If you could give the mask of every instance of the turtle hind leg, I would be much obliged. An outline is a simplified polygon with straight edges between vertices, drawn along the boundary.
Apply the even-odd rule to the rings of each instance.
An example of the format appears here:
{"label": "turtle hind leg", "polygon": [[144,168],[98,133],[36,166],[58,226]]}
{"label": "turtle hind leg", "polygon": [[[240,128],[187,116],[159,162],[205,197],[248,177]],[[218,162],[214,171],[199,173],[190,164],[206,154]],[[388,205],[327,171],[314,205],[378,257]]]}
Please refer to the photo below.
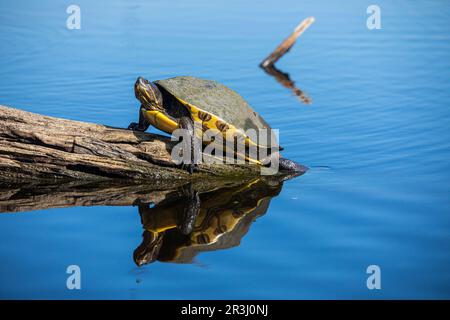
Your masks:
{"label": "turtle hind leg", "polygon": [[145,118],[143,114],[144,108],[141,107],[139,111],[139,121],[138,123],[134,122],[130,123],[130,124],[128,127],[129,130],[144,132],[145,131],[149,128],[150,124]]}
{"label": "turtle hind leg", "polygon": [[281,157],[279,159],[279,169],[282,171],[295,172],[301,174],[305,173],[308,169],[307,167],[297,163],[291,160]]}
{"label": "turtle hind leg", "polygon": [[309,168],[303,165],[297,163],[291,160],[285,158],[280,155],[276,152],[277,153],[272,153],[267,157],[266,158],[261,160],[261,162],[265,167],[272,168],[273,162],[277,163],[278,161],[278,172],[279,170],[282,174],[289,173],[294,173],[298,175],[304,174]]}
{"label": "turtle hind leg", "polygon": [[188,156],[183,153],[183,161],[181,166],[183,170],[187,170],[191,174],[197,169],[201,151],[200,144],[196,136],[194,127],[194,123],[191,117],[187,116],[182,116],[179,121],[179,128],[187,131],[183,135],[183,152],[187,151],[191,154]]}

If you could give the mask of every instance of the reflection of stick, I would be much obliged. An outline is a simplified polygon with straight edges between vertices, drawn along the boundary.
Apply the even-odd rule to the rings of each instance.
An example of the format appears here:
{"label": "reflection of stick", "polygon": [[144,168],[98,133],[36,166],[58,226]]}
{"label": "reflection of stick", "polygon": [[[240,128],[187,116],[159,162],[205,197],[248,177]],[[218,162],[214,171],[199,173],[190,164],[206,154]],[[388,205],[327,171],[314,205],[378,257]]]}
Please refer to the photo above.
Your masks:
{"label": "reflection of stick", "polygon": [[294,95],[298,97],[300,101],[306,104],[311,104],[312,102],[311,98],[304,92],[299,88],[295,86],[295,81],[291,80],[289,74],[285,73],[278,69],[273,65],[270,65],[266,67],[262,67],[263,70],[268,74],[275,77],[275,78],[280,84],[289,89],[293,92]]}
{"label": "reflection of stick", "polygon": [[260,63],[261,67],[265,68],[272,65],[277,61],[285,54],[286,54],[295,43],[297,39],[314,21],[314,17],[308,17],[301,22],[295,29],[292,34],[283,41],[261,64]]}

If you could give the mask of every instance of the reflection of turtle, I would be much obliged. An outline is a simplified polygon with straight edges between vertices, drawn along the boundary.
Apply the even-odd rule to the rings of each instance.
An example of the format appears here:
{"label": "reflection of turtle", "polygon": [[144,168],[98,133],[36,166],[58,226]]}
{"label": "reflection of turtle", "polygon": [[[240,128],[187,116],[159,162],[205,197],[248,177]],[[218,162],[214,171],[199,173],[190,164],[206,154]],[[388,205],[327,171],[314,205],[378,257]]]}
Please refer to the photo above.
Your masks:
{"label": "reflection of turtle", "polygon": [[140,205],[139,209],[144,229],[143,241],[134,253],[134,259],[137,265],[142,265],[156,260],[170,262],[191,262],[193,258],[198,252],[229,248],[239,245],[241,238],[245,235],[255,218],[262,215],[267,211],[271,198],[278,195],[282,186],[282,182],[270,185],[259,179],[250,183],[239,186],[222,188],[200,194],[199,197],[201,201],[199,212],[188,234],[186,232],[185,214],[184,203],[190,199],[185,197],[185,191],[173,193],[164,200],[151,208],[147,205]]}
{"label": "reflection of turtle", "polygon": [[[268,158],[258,158],[259,152],[252,153],[247,150],[251,147],[256,147],[252,150],[266,149],[267,157],[271,156],[272,148],[279,148],[272,134],[271,129],[267,122],[249,106],[247,102],[236,92],[217,82],[190,77],[178,77],[151,82],[139,76],[134,87],[136,98],[141,102],[139,123],[131,123],[129,128],[134,130],[145,131],[150,124],[163,131],[170,133],[179,128],[187,130],[191,139],[190,143],[192,160],[196,160],[194,156],[195,148],[199,145],[194,123],[198,123],[203,133],[209,130],[215,134],[221,134],[227,143],[231,142],[234,147],[239,143],[248,149],[242,154],[236,151],[234,156],[260,165],[267,162]],[[279,165],[281,170],[298,171],[305,172],[305,167],[283,158],[279,158]],[[190,173],[194,170],[196,163],[192,161],[183,165]],[[248,136],[250,128],[259,137],[256,141]],[[266,140],[260,135],[258,129],[266,129],[268,133]]]}

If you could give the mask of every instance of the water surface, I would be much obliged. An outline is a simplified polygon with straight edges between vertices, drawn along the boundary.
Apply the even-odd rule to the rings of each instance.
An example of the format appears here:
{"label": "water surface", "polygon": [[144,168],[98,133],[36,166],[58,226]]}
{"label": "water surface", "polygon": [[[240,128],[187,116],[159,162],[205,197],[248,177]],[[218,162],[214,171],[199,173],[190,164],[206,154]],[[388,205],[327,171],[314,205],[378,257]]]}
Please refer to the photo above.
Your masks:
{"label": "water surface", "polygon": [[[257,218],[236,247],[199,253],[191,264],[156,261],[138,268],[133,259],[133,252],[142,241],[143,228],[136,206],[102,206],[43,209],[0,216],[0,298],[290,298],[450,298],[450,213],[449,209],[450,107],[450,7],[448,1],[376,1],[381,8],[382,30],[367,30],[366,9],[373,1],[230,1],[219,3],[203,0],[185,1],[77,1],[82,13],[81,30],[69,30],[65,27],[69,2],[45,1],[0,2],[0,103],[48,115],[124,127],[137,119],[138,104],[133,95],[133,83],[138,75],[153,79],[189,75],[217,80],[237,91],[275,128],[279,129],[285,156],[311,167],[307,174],[284,183],[280,193],[271,199],[267,212]],[[301,103],[290,91],[258,68],[258,63],[306,16],[314,16],[316,21],[278,65],[313,100],[310,106]],[[380,265],[382,272],[382,289],[371,291],[366,288],[366,267],[373,264]],[[82,290],[67,290],[65,269],[72,264],[79,265],[82,271]]]}

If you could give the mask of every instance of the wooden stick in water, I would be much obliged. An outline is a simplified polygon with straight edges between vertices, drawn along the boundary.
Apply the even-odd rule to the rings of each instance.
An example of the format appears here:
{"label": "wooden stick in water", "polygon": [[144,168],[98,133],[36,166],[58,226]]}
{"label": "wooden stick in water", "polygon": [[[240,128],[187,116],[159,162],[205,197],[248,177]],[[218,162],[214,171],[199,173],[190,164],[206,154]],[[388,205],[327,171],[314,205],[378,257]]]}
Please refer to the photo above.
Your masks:
{"label": "wooden stick in water", "polygon": [[314,17],[308,17],[302,21],[288,37],[260,64],[261,67],[266,68],[273,65],[277,61],[285,54],[288,52],[295,43],[298,37],[315,21]]}

